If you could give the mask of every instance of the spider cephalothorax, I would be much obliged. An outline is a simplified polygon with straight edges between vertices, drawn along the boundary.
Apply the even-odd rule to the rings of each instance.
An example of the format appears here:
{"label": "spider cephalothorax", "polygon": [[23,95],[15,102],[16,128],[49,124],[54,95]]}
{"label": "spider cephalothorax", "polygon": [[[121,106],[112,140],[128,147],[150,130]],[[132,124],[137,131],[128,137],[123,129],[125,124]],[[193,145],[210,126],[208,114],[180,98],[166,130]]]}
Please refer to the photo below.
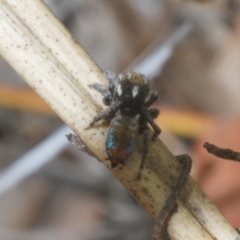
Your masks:
{"label": "spider cephalothorax", "polygon": [[90,125],[91,126],[102,119],[108,120],[111,119],[108,135],[106,141],[106,151],[108,155],[108,158],[111,162],[111,167],[113,168],[124,161],[130,154],[133,150],[135,146],[135,142],[136,138],[139,134],[143,134],[143,150],[142,161],[140,169],[143,167],[145,158],[148,151],[148,124],[153,128],[154,132],[152,139],[154,139],[160,134],[161,130],[156,124],[153,119],[157,117],[159,113],[158,109],[154,108],[148,108],[157,100],[158,96],[157,92],[149,91],[150,82],[144,75],[133,72],[129,72],[117,75],[114,73],[107,71],[105,74],[109,82],[108,88],[105,87],[99,84],[95,84],[94,88],[100,92],[104,96],[103,101],[105,105],[109,106],[109,108],[94,118]]}

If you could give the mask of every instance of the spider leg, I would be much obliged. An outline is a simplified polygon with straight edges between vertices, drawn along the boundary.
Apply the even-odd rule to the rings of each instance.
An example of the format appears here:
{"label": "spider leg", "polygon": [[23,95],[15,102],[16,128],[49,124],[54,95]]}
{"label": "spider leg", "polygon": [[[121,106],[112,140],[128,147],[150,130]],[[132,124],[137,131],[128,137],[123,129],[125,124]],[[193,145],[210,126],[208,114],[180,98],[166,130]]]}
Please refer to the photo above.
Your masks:
{"label": "spider leg", "polygon": [[153,119],[157,118],[159,114],[159,110],[156,108],[149,108],[151,109],[147,109],[147,110],[151,117]]}
{"label": "spider leg", "polygon": [[187,155],[179,155],[175,157],[179,160],[179,161],[182,166],[182,171],[176,184],[168,198],[166,200],[161,210],[154,227],[153,234],[153,240],[157,240],[162,239],[162,234],[167,226],[169,218],[170,218],[176,208],[176,202],[180,195],[182,190],[184,187],[186,183],[191,169],[192,163],[192,162],[191,158]]}
{"label": "spider leg", "polygon": [[159,114],[159,110],[155,108],[150,108],[152,109],[148,109],[142,113],[141,117],[139,121],[139,134],[143,134],[143,148],[142,159],[140,165],[139,172],[137,176],[137,179],[140,180],[141,176],[141,172],[145,163],[146,156],[148,153],[148,149],[149,133],[147,123],[149,122],[152,127],[153,128],[155,133],[154,134],[152,138],[154,139],[160,134],[161,130],[153,120],[153,118],[157,118],[157,117]]}
{"label": "spider leg", "polygon": [[108,106],[109,106],[113,103],[114,99],[113,100],[115,91],[117,78],[115,73],[109,71],[105,71],[104,74],[108,81],[108,88],[102,85],[97,83],[93,85],[94,88],[102,94],[104,98],[103,99],[103,103]]}
{"label": "spider leg", "polygon": [[[153,108],[154,109],[148,109],[148,112],[147,110],[145,114],[146,116],[147,122],[150,124],[154,131],[154,133],[152,137],[152,140],[155,140],[157,136],[161,133],[161,130],[159,126],[154,122],[153,117],[158,116],[157,115],[159,114],[156,114],[158,110]],[[153,114],[153,116],[152,118],[151,114],[152,116]]]}
{"label": "spider leg", "polygon": [[98,83],[95,83],[93,86],[95,90],[99,91],[103,96],[104,97],[108,95],[110,95],[110,93],[108,89],[104,86]]}
{"label": "spider leg", "polygon": [[146,126],[142,129],[143,137],[143,148],[142,157],[139,169],[138,176],[137,174],[137,179],[140,180],[141,178],[141,172],[145,164],[146,157],[148,153],[148,135],[149,137],[148,127]]}
{"label": "spider leg", "polygon": [[93,85],[94,89],[100,92],[103,96],[103,103],[108,106],[111,105],[112,101],[112,96],[111,92],[107,88],[100,84],[97,83]]}
{"label": "spider leg", "polygon": [[154,91],[155,92],[151,91],[151,93],[150,91],[145,101],[145,107],[147,108],[151,106],[158,98],[158,93]]}
{"label": "spider leg", "polygon": [[111,95],[113,96],[115,91],[116,87],[117,76],[116,73],[112,72],[108,70],[104,72],[105,77],[108,79],[109,84],[108,89]]}
{"label": "spider leg", "polygon": [[[147,121],[150,124],[154,131],[154,133],[152,137],[152,140],[155,140],[157,136],[161,133],[161,129],[160,128],[153,120],[153,119],[157,118],[159,114],[159,110],[155,108],[150,108],[152,109],[147,109],[145,113]],[[146,100],[145,103],[145,108],[147,108],[153,104],[158,98],[158,93],[154,91],[151,91],[148,95]]]}
{"label": "spider leg", "polygon": [[121,102],[119,101],[115,101],[117,102],[112,103],[112,105],[106,110],[102,112],[95,117],[93,119],[90,123],[86,128],[87,129],[91,127],[97,122],[103,119],[105,120],[109,120],[111,117],[111,116],[115,114],[119,108],[121,104]]}

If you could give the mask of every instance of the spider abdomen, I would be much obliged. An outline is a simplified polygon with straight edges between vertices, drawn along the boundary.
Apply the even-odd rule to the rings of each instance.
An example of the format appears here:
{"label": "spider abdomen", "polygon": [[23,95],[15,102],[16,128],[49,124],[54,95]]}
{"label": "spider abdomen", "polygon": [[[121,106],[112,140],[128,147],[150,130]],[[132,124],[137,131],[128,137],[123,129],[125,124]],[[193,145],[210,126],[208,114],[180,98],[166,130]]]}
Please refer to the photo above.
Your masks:
{"label": "spider abdomen", "polygon": [[111,162],[111,166],[112,168],[116,167],[119,163],[123,163],[124,160],[130,155],[133,150],[135,146],[135,144],[136,138],[139,132],[139,115],[137,115],[133,117],[125,115],[122,114],[118,112],[114,118],[112,120],[110,124],[109,129],[108,135],[106,141],[106,151]]}

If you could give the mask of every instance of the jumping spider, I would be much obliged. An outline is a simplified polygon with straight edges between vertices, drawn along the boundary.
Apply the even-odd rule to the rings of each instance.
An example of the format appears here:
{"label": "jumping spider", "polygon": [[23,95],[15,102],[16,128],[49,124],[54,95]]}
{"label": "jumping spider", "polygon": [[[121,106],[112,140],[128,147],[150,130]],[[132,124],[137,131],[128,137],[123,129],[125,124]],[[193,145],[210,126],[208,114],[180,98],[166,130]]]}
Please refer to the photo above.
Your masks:
{"label": "jumping spider", "polygon": [[117,75],[113,72],[107,71],[105,75],[109,82],[108,88],[105,87],[97,83],[93,87],[103,95],[103,101],[105,105],[109,106],[109,108],[101,113],[93,119],[89,126],[93,126],[97,122],[103,119],[106,120],[111,120],[108,135],[106,141],[106,150],[108,158],[111,162],[111,167],[114,168],[120,163],[122,163],[128,157],[135,147],[135,142],[136,138],[139,134],[143,134],[143,149],[140,172],[144,165],[144,161],[148,152],[148,129],[149,131],[148,123],[154,131],[152,138],[153,140],[160,134],[161,130],[156,124],[153,119],[159,115],[159,110],[155,108],[148,109],[158,98],[157,92],[149,91],[150,82],[144,75],[133,72],[129,72]]}

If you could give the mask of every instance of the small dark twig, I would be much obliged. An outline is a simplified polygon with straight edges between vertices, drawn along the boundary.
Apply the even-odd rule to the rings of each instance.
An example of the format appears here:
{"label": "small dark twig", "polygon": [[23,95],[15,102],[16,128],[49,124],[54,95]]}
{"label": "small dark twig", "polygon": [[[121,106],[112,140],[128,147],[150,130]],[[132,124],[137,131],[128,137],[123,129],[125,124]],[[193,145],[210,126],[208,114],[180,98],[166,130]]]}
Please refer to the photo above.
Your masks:
{"label": "small dark twig", "polygon": [[208,152],[218,157],[225,159],[231,160],[238,161],[240,162],[240,153],[232,150],[230,149],[226,149],[220,148],[212,144],[205,142],[203,146]]}

